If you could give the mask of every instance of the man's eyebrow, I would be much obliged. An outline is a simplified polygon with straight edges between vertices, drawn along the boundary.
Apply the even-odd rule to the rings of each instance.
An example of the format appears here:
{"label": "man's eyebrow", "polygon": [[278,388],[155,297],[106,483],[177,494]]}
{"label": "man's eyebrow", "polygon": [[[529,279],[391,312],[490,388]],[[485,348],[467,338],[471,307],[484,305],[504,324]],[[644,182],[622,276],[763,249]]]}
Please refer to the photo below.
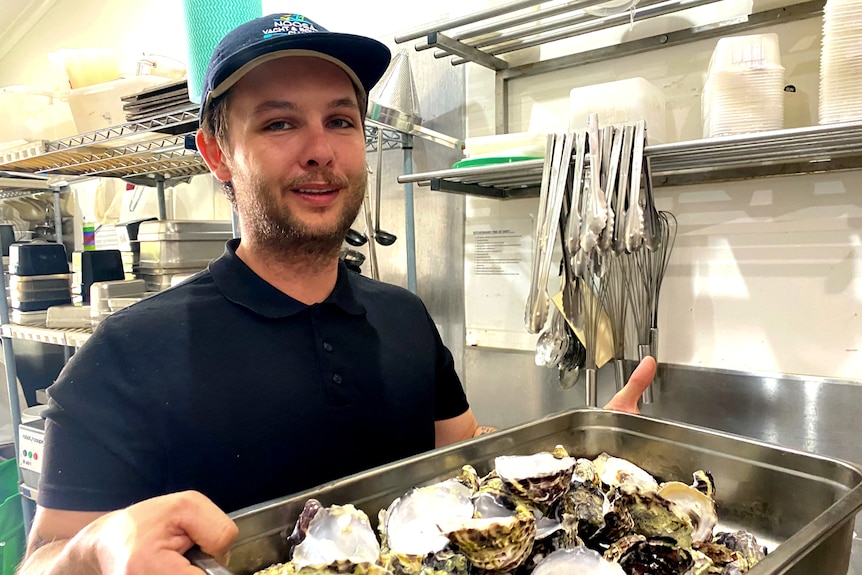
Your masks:
{"label": "man's eyebrow", "polygon": [[295,111],[299,110],[299,106],[293,102],[282,100],[267,100],[256,105],[253,110],[253,114],[258,114],[275,110],[284,110]]}
{"label": "man's eyebrow", "polygon": [[[253,114],[258,114],[273,111],[299,111],[300,107],[296,103],[285,100],[266,100],[256,105],[253,110]],[[349,108],[358,110],[358,104],[353,98],[340,98],[332,101],[328,104],[328,109]]]}
{"label": "man's eyebrow", "polygon": [[328,104],[330,109],[343,108],[347,107],[348,108],[357,109],[359,108],[358,104],[355,99],[349,98],[341,98],[332,101]]}

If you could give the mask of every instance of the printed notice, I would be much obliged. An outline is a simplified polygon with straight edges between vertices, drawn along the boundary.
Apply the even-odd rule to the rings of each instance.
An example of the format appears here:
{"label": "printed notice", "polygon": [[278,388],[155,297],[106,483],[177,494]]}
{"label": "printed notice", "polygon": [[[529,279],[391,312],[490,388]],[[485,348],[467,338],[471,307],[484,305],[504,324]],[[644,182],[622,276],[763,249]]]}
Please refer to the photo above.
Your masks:
{"label": "printed notice", "polygon": [[536,336],[527,332],[524,326],[524,310],[529,289],[534,229],[535,223],[531,217],[506,218],[495,212],[494,217],[469,218],[466,227],[465,258],[465,314],[468,345],[513,349],[534,349]]}
{"label": "printed notice", "polygon": [[474,253],[473,274],[478,275],[505,276],[519,276],[522,272],[522,266],[524,262],[522,250],[523,236],[513,229],[474,230],[473,235]]}

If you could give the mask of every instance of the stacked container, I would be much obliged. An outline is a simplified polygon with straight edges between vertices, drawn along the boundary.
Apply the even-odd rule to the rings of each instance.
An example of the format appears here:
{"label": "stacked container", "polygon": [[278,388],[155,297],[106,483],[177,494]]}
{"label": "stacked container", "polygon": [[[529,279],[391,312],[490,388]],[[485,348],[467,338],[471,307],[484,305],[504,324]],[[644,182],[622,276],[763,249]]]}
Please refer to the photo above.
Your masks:
{"label": "stacked container", "polygon": [[9,255],[9,280],[12,322],[26,324],[44,324],[47,316],[46,310],[51,306],[71,303],[71,288],[72,276],[69,272],[68,262],[65,247],[61,244],[36,241],[29,243],[11,244]]}
{"label": "stacked container", "polygon": [[824,124],[862,120],[862,75],[859,70],[862,66],[862,4],[857,0],[828,0],[824,9],[824,15],[820,75],[819,122]]}
{"label": "stacked container", "polygon": [[145,221],[140,224],[138,232],[140,279],[146,280],[147,291],[160,291],[171,286],[175,276],[187,276],[202,270],[208,266],[209,262],[223,254],[226,241],[233,237],[231,222],[207,221],[162,220],[160,221]]}
{"label": "stacked container", "polygon": [[784,69],[780,64],[779,42],[776,33],[723,38],[718,42],[712,56],[702,97],[703,137],[713,137],[782,129],[784,125]]}

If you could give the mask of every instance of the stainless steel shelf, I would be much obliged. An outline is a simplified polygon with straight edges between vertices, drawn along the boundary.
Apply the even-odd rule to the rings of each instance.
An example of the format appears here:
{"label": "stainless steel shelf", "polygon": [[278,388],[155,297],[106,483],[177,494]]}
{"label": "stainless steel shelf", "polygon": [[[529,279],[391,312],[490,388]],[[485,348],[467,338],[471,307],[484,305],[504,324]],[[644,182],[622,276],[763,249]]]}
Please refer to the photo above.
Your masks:
{"label": "stainless steel shelf", "polygon": [[31,326],[15,324],[5,324],[0,327],[0,334],[5,337],[51,344],[75,347],[80,347],[92,334],[92,330],[82,329],[53,329],[42,326]]}
{"label": "stainless steel shelf", "polygon": [[[185,137],[198,129],[197,106],[135,122],[129,123],[54,141],[32,142],[0,153],[0,171],[50,175],[116,177],[158,180],[187,177],[208,172],[207,166],[196,151],[185,149]],[[420,127],[405,133],[368,121],[365,129],[366,149],[373,152],[376,148],[377,130],[383,129],[384,150],[399,149],[411,146],[410,136],[416,136],[448,147],[461,147],[461,140]]]}
{"label": "stainless steel shelf", "polygon": [[[654,186],[667,186],[764,177],[862,168],[862,121],[731,136],[651,146],[645,147],[645,155],[649,159]],[[403,175],[398,178],[399,183],[415,183],[433,190],[505,199],[538,196],[544,160],[530,160],[522,162]]]}

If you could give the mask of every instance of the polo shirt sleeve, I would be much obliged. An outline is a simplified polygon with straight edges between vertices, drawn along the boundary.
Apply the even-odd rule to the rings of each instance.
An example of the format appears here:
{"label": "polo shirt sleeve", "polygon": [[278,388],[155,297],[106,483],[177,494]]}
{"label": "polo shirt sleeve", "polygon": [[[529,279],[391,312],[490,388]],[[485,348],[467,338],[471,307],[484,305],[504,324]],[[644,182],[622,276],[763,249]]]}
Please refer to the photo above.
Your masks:
{"label": "polo shirt sleeve", "polygon": [[155,473],[161,453],[160,424],[152,403],[155,390],[140,386],[145,370],[148,378],[165,378],[145,351],[146,343],[135,340],[139,335],[108,318],[72,358],[49,390],[49,407],[46,413],[46,433],[43,469],[40,479],[38,503],[47,508],[80,511],[110,511],[162,493],[163,481]]}
{"label": "polo shirt sleeve", "polygon": [[453,356],[443,343],[435,324],[426,309],[426,315],[434,337],[435,345],[436,370],[435,391],[435,420],[438,421],[458,416],[466,412],[469,406],[461,381],[455,369]]}

